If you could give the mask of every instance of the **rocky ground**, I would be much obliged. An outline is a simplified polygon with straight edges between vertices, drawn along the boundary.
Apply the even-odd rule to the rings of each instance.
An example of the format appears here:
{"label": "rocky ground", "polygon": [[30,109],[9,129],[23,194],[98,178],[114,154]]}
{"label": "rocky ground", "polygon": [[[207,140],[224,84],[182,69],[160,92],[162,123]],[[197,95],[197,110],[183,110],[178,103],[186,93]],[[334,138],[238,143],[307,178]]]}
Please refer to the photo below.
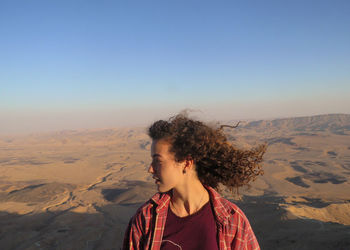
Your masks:
{"label": "rocky ground", "polygon": [[[136,209],[156,191],[151,177],[146,170],[150,162],[150,142],[145,132],[145,128],[109,129],[78,131],[64,131],[53,133],[18,136],[0,136],[0,245],[2,249],[119,249],[126,225]],[[263,249],[350,249],[350,115],[324,115],[319,116],[248,122],[242,121],[237,129],[225,128],[225,132],[233,143],[239,147],[248,148],[263,143],[268,143],[264,166],[265,174],[248,188],[240,190],[240,197],[225,190],[221,190],[223,195],[239,205],[248,217]]]}

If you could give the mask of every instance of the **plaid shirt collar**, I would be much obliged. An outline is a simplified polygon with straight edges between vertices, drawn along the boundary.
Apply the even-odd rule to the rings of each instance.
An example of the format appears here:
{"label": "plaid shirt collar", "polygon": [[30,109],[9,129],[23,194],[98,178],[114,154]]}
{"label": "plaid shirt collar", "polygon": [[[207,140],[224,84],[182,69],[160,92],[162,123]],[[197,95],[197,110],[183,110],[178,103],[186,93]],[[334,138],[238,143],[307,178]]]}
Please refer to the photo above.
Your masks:
{"label": "plaid shirt collar", "polygon": [[156,213],[161,214],[161,213],[165,213],[167,210],[170,202],[171,196],[171,190],[165,193],[156,193],[151,199],[151,200],[156,206]]}
{"label": "plaid shirt collar", "polygon": [[[221,225],[224,225],[228,223],[226,218],[228,218],[229,214],[225,207],[221,202],[222,198],[219,193],[217,193],[214,189],[209,186],[204,185],[204,186],[207,190],[209,192],[210,198],[211,201],[214,209],[217,220]],[[151,199],[151,200],[156,206],[156,213],[161,214],[166,214],[168,209],[171,197],[171,189],[170,191],[163,193],[156,193]]]}

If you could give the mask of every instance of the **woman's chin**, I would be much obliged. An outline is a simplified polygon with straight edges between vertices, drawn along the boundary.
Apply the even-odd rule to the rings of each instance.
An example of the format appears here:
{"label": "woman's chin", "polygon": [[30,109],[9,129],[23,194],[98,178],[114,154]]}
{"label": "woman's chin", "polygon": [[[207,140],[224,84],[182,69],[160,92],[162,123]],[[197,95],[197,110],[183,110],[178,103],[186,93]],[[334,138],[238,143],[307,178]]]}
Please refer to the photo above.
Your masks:
{"label": "woman's chin", "polygon": [[170,189],[158,184],[157,185],[157,190],[162,193],[168,192]]}
{"label": "woman's chin", "polygon": [[157,188],[158,192],[162,192],[162,193],[167,191],[163,191],[165,190],[158,185]]}

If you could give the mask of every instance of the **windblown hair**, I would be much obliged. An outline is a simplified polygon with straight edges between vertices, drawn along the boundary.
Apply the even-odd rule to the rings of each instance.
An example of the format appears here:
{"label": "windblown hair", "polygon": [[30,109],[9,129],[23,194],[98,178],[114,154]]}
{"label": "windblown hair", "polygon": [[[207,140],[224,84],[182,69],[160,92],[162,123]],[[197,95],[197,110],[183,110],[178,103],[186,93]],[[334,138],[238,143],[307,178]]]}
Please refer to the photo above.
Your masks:
{"label": "windblown hair", "polygon": [[180,114],[171,118],[167,121],[161,120],[155,122],[149,127],[148,134],[154,140],[164,139],[171,144],[170,151],[175,154],[175,160],[180,162],[190,157],[194,161],[199,180],[204,184],[217,189],[220,183],[232,189],[237,189],[242,186],[247,185],[258,176],[263,174],[261,163],[266,149],[266,145],[261,145],[250,150],[238,149],[228,141],[221,128],[214,128],[207,125],[202,122],[188,118],[187,115]]}

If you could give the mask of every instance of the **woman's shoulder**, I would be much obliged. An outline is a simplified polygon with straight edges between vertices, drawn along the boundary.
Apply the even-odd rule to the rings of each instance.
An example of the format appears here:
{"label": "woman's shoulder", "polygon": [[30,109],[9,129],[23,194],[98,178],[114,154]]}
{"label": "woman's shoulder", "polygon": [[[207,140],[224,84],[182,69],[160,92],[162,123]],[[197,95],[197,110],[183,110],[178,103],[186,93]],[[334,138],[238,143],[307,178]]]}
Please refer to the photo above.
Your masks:
{"label": "woman's shoulder", "polygon": [[234,203],[228,200],[222,196],[215,190],[213,188],[209,187],[208,189],[210,193],[212,200],[213,206],[218,216],[222,218],[222,220],[227,220],[233,217],[240,217],[244,220],[246,220],[247,219],[243,211]]}
{"label": "woman's shoulder", "polygon": [[240,207],[233,202],[230,201],[222,197],[221,202],[228,213],[234,215],[242,217],[242,218],[246,218],[245,214],[244,213],[240,208]]}
{"label": "woman's shoulder", "polygon": [[141,216],[150,216],[154,213],[153,209],[159,210],[159,208],[166,207],[167,203],[170,201],[170,197],[169,193],[165,193],[157,192],[147,201],[140,206],[137,210],[134,216],[134,217]]}

